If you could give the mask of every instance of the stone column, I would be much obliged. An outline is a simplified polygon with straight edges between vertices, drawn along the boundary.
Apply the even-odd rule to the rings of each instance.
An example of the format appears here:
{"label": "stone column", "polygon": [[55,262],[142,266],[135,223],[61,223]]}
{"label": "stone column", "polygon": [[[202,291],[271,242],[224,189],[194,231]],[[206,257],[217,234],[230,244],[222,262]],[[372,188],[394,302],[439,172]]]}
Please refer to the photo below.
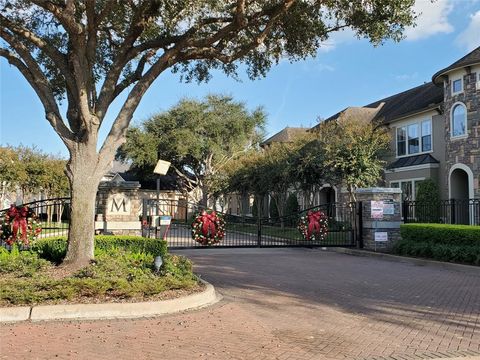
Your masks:
{"label": "stone column", "polygon": [[100,184],[97,195],[97,210],[95,226],[96,231],[103,233],[108,233],[128,235],[141,235],[141,222],[139,217],[141,206],[141,200],[138,194],[138,190],[140,186],[139,182],[135,181],[126,181],[124,182],[105,182]]}
{"label": "stone column", "polygon": [[397,188],[362,188],[356,190],[357,201],[362,202],[362,225],[363,245],[365,249],[370,250],[388,252],[392,247],[394,243],[400,239],[401,209],[401,190]]}

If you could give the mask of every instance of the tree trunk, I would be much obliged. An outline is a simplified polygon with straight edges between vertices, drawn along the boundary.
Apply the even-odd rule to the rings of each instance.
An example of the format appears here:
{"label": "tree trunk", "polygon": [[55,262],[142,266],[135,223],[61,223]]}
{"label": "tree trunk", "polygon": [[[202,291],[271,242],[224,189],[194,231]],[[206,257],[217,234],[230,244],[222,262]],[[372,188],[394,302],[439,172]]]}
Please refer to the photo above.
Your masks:
{"label": "tree trunk", "polygon": [[203,183],[200,187],[202,194],[201,205],[205,207],[206,208],[208,208],[208,198],[209,200],[208,191],[208,187],[204,184]]}
{"label": "tree trunk", "polygon": [[67,253],[63,263],[64,266],[72,270],[76,270],[86,266],[94,259],[94,227],[95,201],[99,183],[103,174],[96,173],[96,166],[98,157],[94,146],[89,152],[87,148],[79,149],[76,153],[72,153],[67,172],[69,177],[71,189],[71,203],[70,228],[69,232]]}

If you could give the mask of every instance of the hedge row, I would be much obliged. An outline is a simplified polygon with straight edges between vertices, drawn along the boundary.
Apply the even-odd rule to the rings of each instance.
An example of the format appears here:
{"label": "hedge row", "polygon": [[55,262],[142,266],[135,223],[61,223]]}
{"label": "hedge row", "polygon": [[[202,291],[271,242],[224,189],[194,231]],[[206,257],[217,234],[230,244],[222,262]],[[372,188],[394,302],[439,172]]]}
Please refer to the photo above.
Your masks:
{"label": "hedge row", "polygon": [[[149,253],[155,256],[160,255],[163,257],[167,254],[167,242],[163,240],[145,238],[137,236],[103,235],[97,235],[95,238],[95,249],[103,250],[116,249],[121,249],[128,250],[132,252],[138,252]],[[66,237],[52,237],[37,240],[32,246],[32,250],[39,253],[40,257],[56,263],[60,263],[66,255],[67,245],[67,241]]]}
{"label": "hedge row", "polygon": [[394,250],[397,254],[430,258],[442,261],[456,262],[469,264],[480,265],[480,226],[437,224],[403,224],[400,229],[402,239],[396,243]]}

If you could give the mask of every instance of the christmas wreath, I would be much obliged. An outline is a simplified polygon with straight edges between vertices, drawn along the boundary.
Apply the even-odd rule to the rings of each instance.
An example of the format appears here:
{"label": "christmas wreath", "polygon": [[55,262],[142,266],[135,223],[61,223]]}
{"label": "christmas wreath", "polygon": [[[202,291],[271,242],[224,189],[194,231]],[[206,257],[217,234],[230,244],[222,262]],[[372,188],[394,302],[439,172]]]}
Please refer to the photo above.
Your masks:
{"label": "christmas wreath", "polygon": [[35,240],[42,230],[35,214],[28,206],[16,206],[12,205],[5,213],[0,230],[0,240],[10,246],[16,242],[21,243],[25,246],[29,246],[30,242]]}
{"label": "christmas wreath", "polygon": [[192,238],[197,242],[203,245],[210,245],[218,243],[224,238],[225,234],[225,221],[221,215],[212,210],[204,210],[198,214],[197,214],[192,224]]}
{"label": "christmas wreath", "polygon": [[312,209],[307,212],[302,216],[301,216],[297,227],[301,233],[305,240],[312,241],[320,241],[325,240],[328,233],[328,217],[323,212],[318,209]]}

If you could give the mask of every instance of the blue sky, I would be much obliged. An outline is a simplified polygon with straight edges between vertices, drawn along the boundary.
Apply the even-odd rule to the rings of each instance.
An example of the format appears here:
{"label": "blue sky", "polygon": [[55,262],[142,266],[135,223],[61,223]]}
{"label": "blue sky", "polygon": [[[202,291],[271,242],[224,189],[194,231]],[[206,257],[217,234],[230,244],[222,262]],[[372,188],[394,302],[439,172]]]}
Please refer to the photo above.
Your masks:
{"label": "blue sky", "polygon": [[[267,132],[269,136],[287,126],[314,126],[318,117],[326,118],[348,106],[360,106],[430,81],[432,75],[480,45],[480,0],[438,0],[433,4],[428,0],[417,0],[416,7],[422,13],[415,28],[406,30],[407,38],[399,43],[388,42],[376,48],[366,41],[356,39],[350,31],[334,34],[318,52],[316,58],[294,63],[283,61],[269,72],[265,79],[251,81],[242,73],[240,83],[217,72],[207,84],[180,83],[178,75],[167,72],[160,76],[143,99],[133,118],[133,123],[138,123],[156,112],[166,110],[184,97],[200,98],[210,93],[231,94],[236,100],[244,102],[250,110],[262,105],[268,116]],[[34,92],[16,69],[8,65],[2,58],[0,62],[0,145],[34,145],[46,152],[67,156],[67,150],[44,118],[44,111]],[[111,121],[122,97],[114,105],[107,118]],[[106,134],[111,123],[106,120],[101,134]]]}

